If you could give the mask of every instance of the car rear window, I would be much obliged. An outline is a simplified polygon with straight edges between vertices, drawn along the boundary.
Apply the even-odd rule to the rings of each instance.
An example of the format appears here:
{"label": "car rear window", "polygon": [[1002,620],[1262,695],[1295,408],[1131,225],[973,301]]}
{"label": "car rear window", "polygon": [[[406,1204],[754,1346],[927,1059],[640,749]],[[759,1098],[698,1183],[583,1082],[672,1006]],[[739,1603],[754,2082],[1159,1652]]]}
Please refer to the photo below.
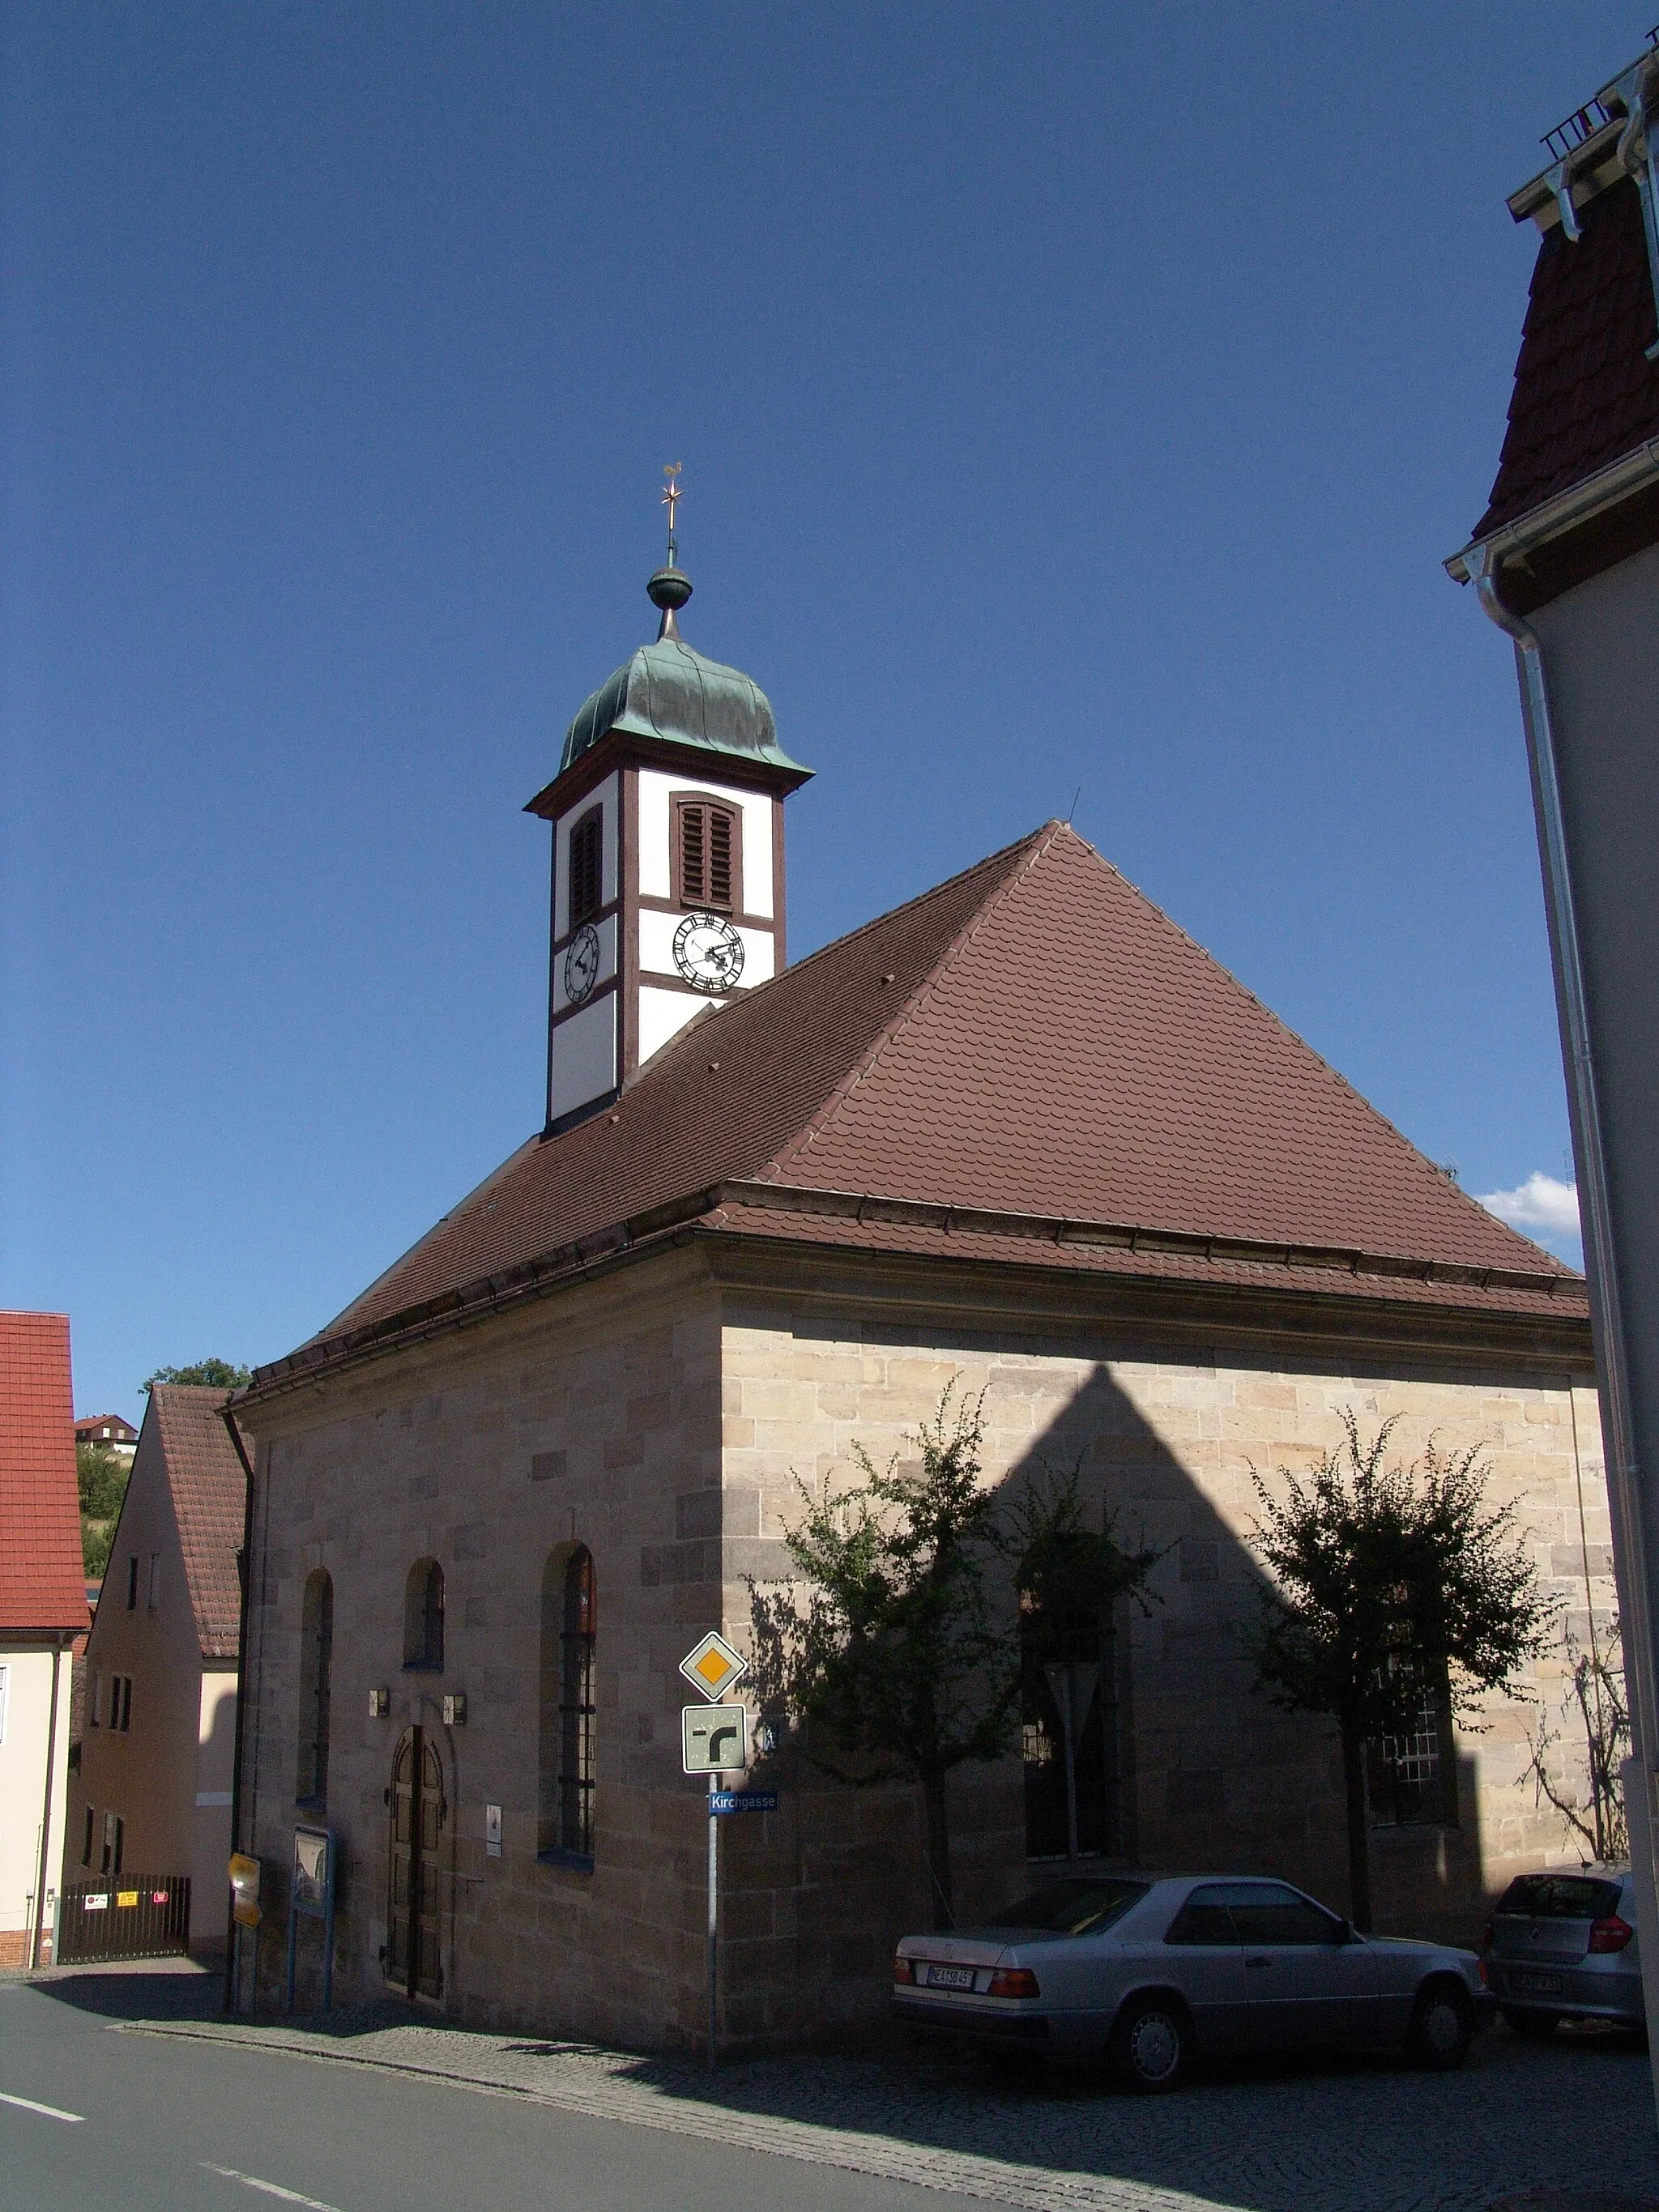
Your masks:
{"label": "car rear window", "polygon": [[1615,1913],[1621,1894],[1620,1884],[1589,1876],[1553,1875],[1517,1877],[1503,1896],[1497,1909],[1500,1914],[1561,1919],[1594,1919]]}
{"label": "car rear window", "polygon": [[1039,1888],[997,1912],[989,1924],[999,1928],[1027,1929],[1073,1936],[1099,1932],[1113,1923],[1148,1891],[1149,1883],[1125,1879],[1103,1878],[1097,1881],[1060,1881]]}

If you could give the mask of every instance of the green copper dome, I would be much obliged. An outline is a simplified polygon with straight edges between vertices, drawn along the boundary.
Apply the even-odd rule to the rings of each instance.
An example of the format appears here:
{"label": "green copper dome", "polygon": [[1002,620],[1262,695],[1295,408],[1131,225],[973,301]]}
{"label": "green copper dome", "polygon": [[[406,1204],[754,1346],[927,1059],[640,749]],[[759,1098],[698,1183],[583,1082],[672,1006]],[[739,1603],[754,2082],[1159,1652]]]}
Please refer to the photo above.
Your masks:
{"label": "green copper dome", "polygon": [[648,592],[663,611],[662,632],[654,642],[641,646],[581,707],[568,729],[560,764],[561,775],[613,727],[640,737],[654,737],[743,759],[762,762],[804,776],[809,773],[779,747],[772,708],[765,696],[746,674],[700,655],[678,635],[674,614],[692,596],[689,580],[672,566],[652,577]]}

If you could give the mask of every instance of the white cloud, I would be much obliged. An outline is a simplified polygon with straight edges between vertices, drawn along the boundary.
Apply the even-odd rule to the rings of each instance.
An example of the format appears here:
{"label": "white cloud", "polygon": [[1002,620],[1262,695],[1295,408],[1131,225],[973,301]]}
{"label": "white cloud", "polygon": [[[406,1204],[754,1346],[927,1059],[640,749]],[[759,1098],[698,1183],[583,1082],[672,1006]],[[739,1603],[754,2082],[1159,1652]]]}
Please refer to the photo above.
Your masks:
{"label": "white cloud", "polygon": [[1565,1182],[1536,1170],[1517,1188],[1480,1195],[1478,1203],[1517,1230],[1540,1232],[1547,1237],[1577,1238],[1581,1232],[1577,1184]]}

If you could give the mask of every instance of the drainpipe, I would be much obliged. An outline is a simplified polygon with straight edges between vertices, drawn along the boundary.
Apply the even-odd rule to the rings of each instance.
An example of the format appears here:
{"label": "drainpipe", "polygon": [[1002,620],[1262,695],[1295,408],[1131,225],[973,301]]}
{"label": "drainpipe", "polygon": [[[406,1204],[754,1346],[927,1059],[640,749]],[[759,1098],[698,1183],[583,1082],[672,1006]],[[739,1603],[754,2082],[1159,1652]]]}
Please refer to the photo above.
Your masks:
{"label": "drainpipe", "polygon": [[[32,1971],[40,1967],[50,1850],[50,1831],[52,1807],[56,1739],[56,1723],[58,1703],[63,1638],[60,1632],[54,1639],[40,1842],[30,1964]],[[57,1960],[54,1929],[54,1964]]]}
{"label": "drainpipe", "polygon": [[[252,1559],[252,1533],[254,1493],[254,1474],[232,1408],[227,1404],[222,1416],[245,1474],[245,1507],[241,1557],[236,1699],[234,1711],[231,1818],[231,1853],[240,1852],[246,1665]],[[227,1896],[227,1960],[222,2010],[228,2014],[234,2011],[240,1934],[234,1918],[234,1896]]]}
{"label": "drainpipe", "polygon": [[[1583,1242],[1599,1376],[1620,1592],[1637,1755],[1624,1764],[1623,1776],[1642,1940],[1648,1958],[1659,1958],[1659,1899],[1656,1898],[1655,1839],[1659,1836],[1659,1701],[1656,1701],[1654,1616],[1640,1470],[1636,1449],[1630,1382],[1579,933],[1559,778],[1558,757],[1540,639],[1501,597],[1495,547],[1472,545],[1462,557],[1485,612],[1514,642],[1534,787],[1578,1176]],[[1646,1993],[1651,2037],[1659,2037],[1659,1974],[1650,1972]],[[1655,2042],[1654,2065],[1659,2083],[1659,2041]]]}

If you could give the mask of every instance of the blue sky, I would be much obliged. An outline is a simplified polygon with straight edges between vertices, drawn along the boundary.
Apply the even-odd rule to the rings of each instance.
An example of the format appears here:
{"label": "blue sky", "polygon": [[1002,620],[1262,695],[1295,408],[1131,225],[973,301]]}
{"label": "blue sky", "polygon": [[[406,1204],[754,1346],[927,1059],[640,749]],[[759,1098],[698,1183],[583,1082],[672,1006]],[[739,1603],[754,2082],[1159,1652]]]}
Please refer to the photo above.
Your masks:
{"label": "blue sky", "polygon": [[71,1313],[78,1408],[137,1412],[138,1382],[161,1363],[275,1357],[324,1322],[538,1121],[544,1047],[546,830],[519,811],[551,772],[570,713],[648,629],[661,465],[683,461],[690,639],[767,688],[787,749],[819,771],[790,808],[791,949],[802,952],[1077,803],[1077,826],[1472,1190],[1571,1173],[1534,838],[1509,648],[1439,568],[1480,514],[1495,465],[1536,234],[1511,226],[1502,198],[1542,164],[1538,137],[1642,47],[1646,18],[1628,8],[1052,6],[443,6],[102,9],[18,3],[0,21],[3,569],[0,575],[0,1303]]}

